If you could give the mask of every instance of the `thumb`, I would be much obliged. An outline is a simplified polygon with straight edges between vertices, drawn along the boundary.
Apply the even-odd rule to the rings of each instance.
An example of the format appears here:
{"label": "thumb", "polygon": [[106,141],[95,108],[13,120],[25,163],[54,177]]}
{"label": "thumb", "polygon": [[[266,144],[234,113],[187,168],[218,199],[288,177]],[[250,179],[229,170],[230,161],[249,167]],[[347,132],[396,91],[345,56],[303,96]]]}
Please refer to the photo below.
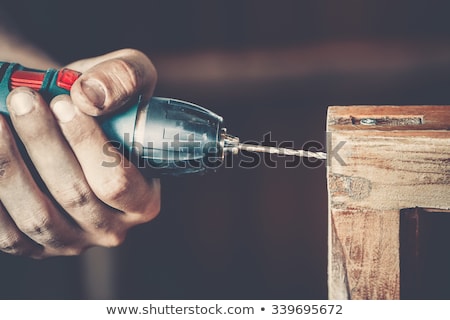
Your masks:
{"label": "thumb", "polygon": [[128,103],[131,99],[141,95],[143,99],[149,100],[155,88],[157,76],[156,71],[151,61],[146,55],[139,51],[131,49],[124,49],[102,56],[73,63],[67,67],[83,72],[79,79],[75,82],[71,89],[71,96],[74,103],[80,109],[87,114],[95,116],[105,114],[113,111]]}

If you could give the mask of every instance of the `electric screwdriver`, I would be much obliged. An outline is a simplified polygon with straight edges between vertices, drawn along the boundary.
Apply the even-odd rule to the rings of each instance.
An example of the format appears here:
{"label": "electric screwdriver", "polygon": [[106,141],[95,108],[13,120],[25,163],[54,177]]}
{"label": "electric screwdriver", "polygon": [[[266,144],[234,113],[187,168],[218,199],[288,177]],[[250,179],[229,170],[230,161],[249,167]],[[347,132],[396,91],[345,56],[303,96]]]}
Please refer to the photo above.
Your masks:
{"label": "electric screwdriver", "polygon": [[[154,97],[147,101],[139,100],[127,109],[108,115],[98,117],[99,123],[112,145],[120,149],[141,171],[145,176],[174,175],[181,175],[189,173],[203,173],[215,170],[221,166],[226,155],[230,153],[235,154],[242,150],[250,152],[261,152],[302,157],[310,157],[322,160],[326,159],[326,153],[303,150],[296,150],[246,144],[240,142],[238,138],[229,134],[223,126],[223,118],[208,109],[185,101],[168,98]],[[17,63],[0,62],[0,113],[8,114],[5,100],[12,89],[22,86],[31,88],[37,91],[49,102],[53,97],[63,94],[69,94],[73,83],[81,76],[80,72],[65,68],[59,70],[55,69],[41,70],[27,68]]]}
{"label": "electric screwdriver", "polygon": [[[223,124],[223,118],[211,111],[197,105],[176,99],[154,97],[149,101],[138,101],[133,105],[125,110],[110,115],[98,117],[98,121],[109,140],[114,146],[119,148],[149,175],[179,175],[187,173],[199,173],[217,169],[222,164],[225,154],[238,144],[238,139],[227,134]],[[0,62],[0,112],[7,114],[6,97],[12,89],[22,86],[29,87],[39,92],[48,102],[54,97],[61,94],[69,94],[71,86],[79,77],[82,73],[66,68],[59,70],[54,69],[42,70],[31,69],[15,63]]]}

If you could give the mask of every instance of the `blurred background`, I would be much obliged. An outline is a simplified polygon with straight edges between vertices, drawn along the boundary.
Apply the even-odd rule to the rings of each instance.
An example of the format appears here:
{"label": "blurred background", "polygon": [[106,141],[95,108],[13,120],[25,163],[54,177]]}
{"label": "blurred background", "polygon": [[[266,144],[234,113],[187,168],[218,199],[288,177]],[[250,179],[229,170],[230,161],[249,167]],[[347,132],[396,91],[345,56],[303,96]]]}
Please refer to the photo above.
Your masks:
{"label": "blurred background", "polygon": [[[30,1],[19,0],[0,3],[22,34],[62,64],[125,47],[139,48],[151,57],[159,73],[159,81],[154,95],[183,99],[206,107],[223,116],[229,132],[245,140],[261,141],[269,131],[274,142],[290,141],[298,149],[307,141],[317,141],[325,145],[326,110],[329,105],[379,104],[450,104],[450,35],[449,2],[434,0],[309,0],[219,0],[75,1]],[[131,231],[124,245],[116,249],[91,250],[81,257],[59,258],[37,261],[0,254],[0,269],[4,276],[0,285],[0,299],[327,299],[327,194],[325,165],[312,169],[300,164],[295,168],[284,168],[289,158],[272,157],[278,168],[259,167],[245,170],[235,165],[210,175],[163,179],[162,211],[157,219]]]}

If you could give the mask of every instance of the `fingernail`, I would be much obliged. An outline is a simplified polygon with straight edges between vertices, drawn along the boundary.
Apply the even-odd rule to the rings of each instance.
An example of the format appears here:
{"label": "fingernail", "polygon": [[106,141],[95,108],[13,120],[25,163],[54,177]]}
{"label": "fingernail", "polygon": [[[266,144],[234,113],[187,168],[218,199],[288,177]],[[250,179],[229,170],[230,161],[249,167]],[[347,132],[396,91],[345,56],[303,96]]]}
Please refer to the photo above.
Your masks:
{"label": "fingernail", "polygon": [[34,109],[35,103],[36,101],[34,93],[30,91],[16,91],[14,92],[13,92],[9,99],[9,103],[11,108],[13,112],[16,116],[21,116],[26,114],[30,112]]}
{"label": "fingernail", "polygon": [[94,106],[102,110],[105,102],[106,96],[105,90],[103,86],[99,81],[92,79],[88,79],[81,82],[81,88],[83,92],[86,96],[91,102]]}
{"label": "fingernail", "polygon": [[73,104],[67,101],[61,100],[56,102],[55,102],[52,107],[53,112],[58,120],[61,122],[68,122],[72,120],[75,116],[75,109]]}

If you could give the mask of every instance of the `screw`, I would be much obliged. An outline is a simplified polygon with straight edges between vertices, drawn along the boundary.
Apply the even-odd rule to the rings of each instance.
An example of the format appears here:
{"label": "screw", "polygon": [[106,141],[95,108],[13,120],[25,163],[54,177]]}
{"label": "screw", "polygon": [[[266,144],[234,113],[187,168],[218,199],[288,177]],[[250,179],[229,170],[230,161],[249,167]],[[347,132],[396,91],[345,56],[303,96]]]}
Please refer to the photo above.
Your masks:
{"label": "screw", "polygon": [[377,124],[377,120],[376,119],[368,118],[363,118],[365,119],[361,119],[360,122],[361,125],[375,125]]}

